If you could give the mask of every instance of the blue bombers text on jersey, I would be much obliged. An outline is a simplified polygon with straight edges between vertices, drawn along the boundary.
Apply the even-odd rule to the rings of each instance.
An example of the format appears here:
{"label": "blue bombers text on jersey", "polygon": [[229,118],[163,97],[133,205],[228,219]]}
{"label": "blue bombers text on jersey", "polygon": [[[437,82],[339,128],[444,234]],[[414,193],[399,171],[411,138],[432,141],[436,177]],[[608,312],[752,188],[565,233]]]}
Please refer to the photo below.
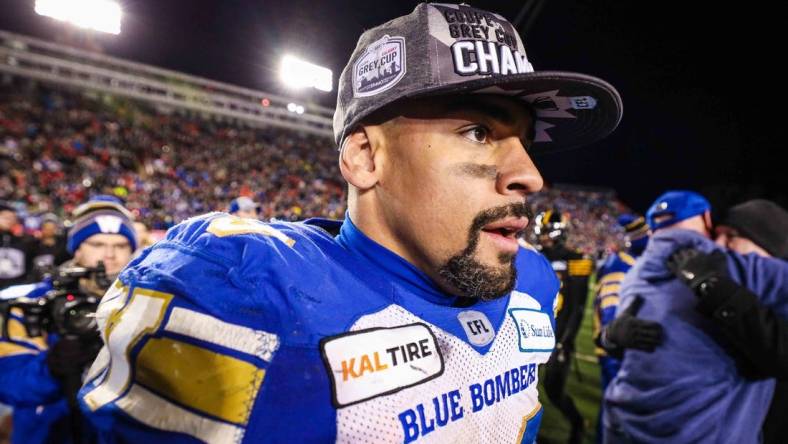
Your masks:
{"label": "blue bombers text on jersey", "polygon": [[503,298],[463,308],[452,306],[456,298],[441,292],[423,272],[370,239],[346,219],[335,237],[328,233],[341,227],[338,221],[312,220],[301,223],[266,223],[215,213],[188,220],[170,230],[165,240],[148,249],[127,267],[102,301],[97,315],[106,344],[80,393],[83,410],[106,440],[153,443],[202,442],[533,442],[542,416],[537,391],[537,365],[547,361],[555,345],[553,305],[559,285],[549,263],[538,253],[522,248],[516,258],[518,277],[515,291]]}

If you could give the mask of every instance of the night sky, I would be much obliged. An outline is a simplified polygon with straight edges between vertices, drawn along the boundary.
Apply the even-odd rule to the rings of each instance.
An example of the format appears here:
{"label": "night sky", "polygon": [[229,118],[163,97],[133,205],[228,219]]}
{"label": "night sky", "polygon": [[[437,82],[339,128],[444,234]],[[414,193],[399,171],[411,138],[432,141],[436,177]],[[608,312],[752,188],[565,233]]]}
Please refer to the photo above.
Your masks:
{"label": "night sky", "polygon": [[[786,79],[779,66],[785,53],[779,13],[765,9],[751,10],[734,3],[725,8],[693,6],[687,9],[686,2],[575,1],[546,0],[523,39],[534,69],[568,70],[599,76],[617,87],[624,101],[624,119],[615,134],[587,148],[539,157],[536,161],[548,183],[568,183],[613,187],[624,202],[641,213],[663,190],[680,188],[693,189],[707,195],[718,210],[752,197],[769,198],[788,208],[788,179],[779,153],[786,148],[781,136],[788,126],[781,108]],[[97,41],[112,55],[274,93],[288,94],[278,82],[277,69],[281,55],[291,52],[332,69],[337,78],[363,30],[411,11],[417,1],[349,1],[153,0],[120,0],[125,13],[120,36],[94,34]],[[68,28],[33,13],[33,0],[0,0],[0,29],[51,39]],[[470,4],[514,19],[525,2],[479,1]],[[313,90],[301,96],[333,108],[336,94]]]}

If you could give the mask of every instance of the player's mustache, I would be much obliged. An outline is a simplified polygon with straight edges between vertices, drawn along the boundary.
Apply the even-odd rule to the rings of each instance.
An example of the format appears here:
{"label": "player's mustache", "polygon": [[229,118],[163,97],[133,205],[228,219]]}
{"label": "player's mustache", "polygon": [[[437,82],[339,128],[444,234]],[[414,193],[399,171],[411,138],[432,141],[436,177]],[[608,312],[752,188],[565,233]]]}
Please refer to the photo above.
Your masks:
{"label": "player's mustache", "polygon": [[533,213],[528,205],[524,202],[520,203],[516,203],[490,208],[482,211],[473,220],[470,230],[471,233],[475,233],[480,232],[483,227],[499,220],[509,217],[526,217],[530,221],[533,217]]}
{"label": "player's mustache", "polygon": [[474,218],[469,230],[468,238],[469,242],[465,252],[469,253],[474,251],[481,235],[482,228],[487,225],[502,219],[509,217],[527,217],[529,221],[533,219],[533,213],[531,209],[525,202],[504,205],[487,209],[482,211]]}

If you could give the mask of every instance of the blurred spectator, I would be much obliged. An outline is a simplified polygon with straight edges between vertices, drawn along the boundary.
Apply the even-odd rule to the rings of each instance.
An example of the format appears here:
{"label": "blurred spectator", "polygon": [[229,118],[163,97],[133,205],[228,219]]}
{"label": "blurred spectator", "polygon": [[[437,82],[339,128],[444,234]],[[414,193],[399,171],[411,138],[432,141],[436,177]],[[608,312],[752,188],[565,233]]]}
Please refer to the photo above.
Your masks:
{"label": "blurred spectator", "polygon": [[[719,327],[718,331],[724,344],[735,361],[741,373],[751,379],[778,378],[769,411],[763,426],[763,442],[767,444],[784,442],[788,427],[783,417],[788,406],[788,320],[782,318],[773,310],[762,305],[758,296],[731,280],[724,267],[724,256],[719,254],[704,254],[695,250],[683,250],[671,256],[670,269],[688,284],[698,298],[697,310]],[[720,245],[742,254],[754,253],[764,257],[772,257],[776,260],[788,260],[788,212],[771,201],[756,199],[734,206],[715,229],[718,235],[715,241]]]}
{"label": "blurred spectator", "polygon": [[692,290],[673,275],[667,264],[668,260],[678,249],[692,248],[704,253],[716,252],[726,257],[722,264],[733,281],[746,286],[767,307],[773,308],[780,317],[788,317],[788,264],[754,255],[742,256],[732,252],[724,252],[710,241],[710,206],[707,200],[698,194],[686,191],[671,191],[659,197],[648,211],[646,218],[654,233],[643,254],[626,275],[621,290],[620,309],[626,311],[632,302],[642,296],[643,305],[639,315],[642,319],[658,322],[664,327],[664,342],[651,353],[627,350],[620,370],[605,392],[604,416],[605,442],[760,442],[760,426],[766,415],[774,390],[774,380],[751,381],[745,378],[719,341],[716,327],[695,309],[697,302]]}
{"label": "blurred spectator", "polygon": [[[618,218],[618,225],[625,229],[626,250],[618,251],[609,255],[597,272],[597,283],[594,301],[594,330],[593,337],[600,366],[600,376],[603,393],[620,368],[620,361],[626,348],[633,348],[646,351],[654,349],[660,343],[662,330],[659,324],[636,318],[639,303],[632,303],[628,311],[617,316],[620,286],[625,276],[646,247],[651,233],[645,221],[644,217],[632,214],[624,214]],[[602,417],[603,403],[600,408],[597,426],[597,441],[601,443],[602,433]]]}
{"label": "blurred spectator", "polygon": [[[32,336],[31,330],[25,327],[26,319],[14,313],[1,320],[9,325],[8,335],[0,338],[0,401],[13,407],[13,443],[77,443],[71,439],[75,434],[83,437],[79,443],[97,442],[95,435],[80,415],[70,416],[77,408],[76,394],[88,367],[94,360],[102,344],[98,330],[83,334],[58,334],[52,331],[45,331],[39,336]],[[130,260],[137,244],[130,213],[114,197],[98,196],[74,209],[74,222],[68,230],[67,248],[75,257],[60,267],[96,267],[102,262],[106,271],[106,278],[91,276],[79,279],[78,292],[101,299],[119,272]],[[55,287],[50,279],[35,284],[7,289],[6,292],[30,298],[41,298]]]}
{"label": "blurred spectator", "polygon": [[590,276],[595,269],[593,260],[576,250],[567,248],[566,241],[569,231],[569,218],[556,210],[547,210],[540,213],[534,218],[533,231],[538,243],[537,247],[550,262],[561,283],[555,303],[555,348],[544,368],[544,388],[551,403],[556,406],[569,423],[571,428],[568,443],[573,444],[582,442],[585,427],[584,420],[573,400],[565,390],[575,348],[575,340],[580,328],[585,311]]}
{"label": "blurred spectator", "polygon": [[32,278],[33,266],[33,256],[35,252],[35,246],[32,238],[18,233],[18,221],[15,208],[0,201],[0,289],[13,285],[27,282]]}
{"label": "blurred spectator", "polygon": [[249,197],[242,196],[235,199],[230,203],[228,213],[240,217],[257,219],[261,210],[260,205],[255,202]]}
{"label": "blurred spectator", "polygon": [[[552,188],[546,188],[542,191],[529,197],[528,201],[534,214],[551,209],[558,211],[569,217],[568,235],[566,241],[567,248],[579,251],[601,262],[602,258],[608,254],[623,248],[625,242],[623,229],[617,226],[616,220],[621,213],[622,205],[617,202],[615,194],[612,190],[589,190],[578,187],[572,187],[557,185]],[[531,244],[538,244],[537,240],[531,240]]]}
{"label": "blurred spectator", "polygon": [[56,215],[49,213],[42,217],[42,219],[35,256],[33,260],[35,270],[38,278],[40,278],[44,272],[61,263],[67,260],[72,256],[66,251],[65,238],[62,234],[60,223]]}
{"label": "blurred spectator", "polygon": [[761,199],[755,199],[735,206],[730,209],[720,224],[715,228],[716,234],[716,242],[720,245],[743,254],[755,253],[767,257],[776,257],[788,261],[788,212],[773,202]]}
{"label": "blurred spectator", "polygon": [[145,224],[141,222],[137,221],[133,223],[136,234],[138,242],[138,251],[146,248],[154,243],[154,241],[151,236],[150,232]]}

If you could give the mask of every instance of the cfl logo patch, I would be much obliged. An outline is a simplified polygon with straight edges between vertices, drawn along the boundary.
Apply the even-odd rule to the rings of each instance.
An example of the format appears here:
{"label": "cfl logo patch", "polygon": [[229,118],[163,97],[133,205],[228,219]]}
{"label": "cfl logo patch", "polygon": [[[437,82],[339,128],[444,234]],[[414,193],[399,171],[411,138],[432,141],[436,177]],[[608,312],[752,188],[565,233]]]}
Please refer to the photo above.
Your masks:
{"label": "cfl logo patch", "polygon": [[495,332],[493,327],[486,315],[482,312],[471,310],[461,312],[458,316],[458,320],[466,334],[470,343],[476,346],[482,347],[488,345],[495,338]]}

